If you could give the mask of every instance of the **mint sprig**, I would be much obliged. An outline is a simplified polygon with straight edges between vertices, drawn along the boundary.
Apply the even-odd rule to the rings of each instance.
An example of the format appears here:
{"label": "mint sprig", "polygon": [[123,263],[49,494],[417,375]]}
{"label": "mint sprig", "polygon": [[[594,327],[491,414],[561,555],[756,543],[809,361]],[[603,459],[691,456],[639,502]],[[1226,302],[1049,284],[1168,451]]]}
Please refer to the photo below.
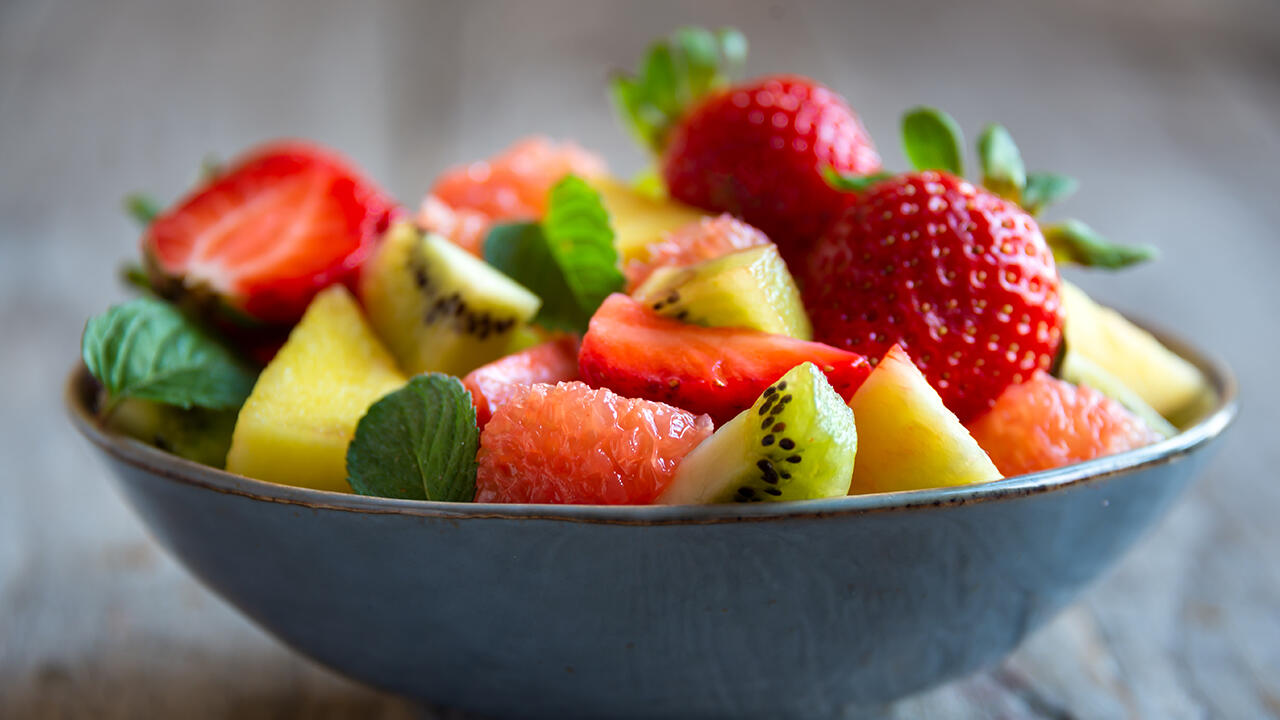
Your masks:
{"label": "mint sprig", "polygon": [[172,306],[155,298],[143,297],[113,307],[88,321],[82,337],[82,358],[89,371],[102,384],[106,399],[100,411],[105,418],[124,399],[137,398],[182,408],[200,407],[217,410],[238,408],[249,394],[255,381],[255,375],[235,358],[233,354]]}
{"label": "mint sprig", "polygon": [[641,143],[654,152],[660,152],[665,142],[666,133],[689,107],[713,91],[728,84],[744,63],[747,52],[747,41],[741,33],[731,27],[713,31],[695,27],[682,27],[650,46],[637,72],[633,74],[618,73],[610,81],[610,93],[622,121]]}
{"label": "mint sprig", "polygon": [[608,214],[597,192],[581,178],[569,174],[551,189],[548,212],[542,222],[501,225],[491,230],[484,244],[485,261],[540,296],[544,302],[533,322],[550,329],[584,333],[591,317],[604,299],[624,286],[624,279],[620,271]]}
{"label": "mint sprig", "polygon": [[468,502],[474,499],[477,467],[476,460],[479,438],[474,407],[469,393],[458,378],[439,373],[415,376],[407,385],[383,397],[371,406],[358,424],[346,458],[348,481],[358,494],[405,499]]}

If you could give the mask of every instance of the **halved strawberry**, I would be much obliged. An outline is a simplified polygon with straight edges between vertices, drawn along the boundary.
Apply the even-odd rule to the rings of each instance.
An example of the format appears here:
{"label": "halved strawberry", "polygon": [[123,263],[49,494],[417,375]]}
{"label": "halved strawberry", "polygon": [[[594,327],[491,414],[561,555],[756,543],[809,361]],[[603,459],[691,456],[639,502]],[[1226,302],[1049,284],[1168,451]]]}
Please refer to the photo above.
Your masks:
{"label": "halved strawberry", "polygon": [[143,253],[156,288],[165,295],[205,303],[212,300],[221,315],[239,316],[247,324],[288,325],[297,321],[316,292],[331,284],[348,281],[373,248],[393,212],[395,203],[333,152],[310,143],[283,140],[254,149],[153,221],[142,239]]}
{"label": "halved strawberry", "polygon": [[536,383],[554,383],[576,380],[578,376],[578,342],[575,336],[565,335],[489,363],[468,373],[462,381],[471,394],[476,413],[478,426],[483,429],[496,410],[517,394],[521,394],[524,386]]}
{"label": "halved strawberry", "polygon": [[624,295],[615,294],[606,299],[591,320],[578,357],[582,379],[593,386],[606,387],[623,396],[661,401],[693,412],[709,414],[719,425],[751,406],[764,389],[801,362],[814,362],[827,376],[835,390],[847,401],[867,377],[871,369],[864,356],[819,343],[743,329],[693,326],[665,318]]}

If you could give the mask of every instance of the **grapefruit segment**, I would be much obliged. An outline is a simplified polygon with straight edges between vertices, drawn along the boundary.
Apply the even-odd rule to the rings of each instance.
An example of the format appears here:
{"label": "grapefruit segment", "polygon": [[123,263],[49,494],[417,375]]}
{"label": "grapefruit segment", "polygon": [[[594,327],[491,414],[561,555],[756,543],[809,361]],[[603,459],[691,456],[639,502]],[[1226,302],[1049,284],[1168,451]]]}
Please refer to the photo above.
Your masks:
{"label": "grapefruit segment", "polygon": [[572,336],[566,335],[499,359],[472,371],[464,377],[463,384],[470,391],[475,408],[478,426],[483,429],[496,410],[515,396],[523,392],[523,387],[535,383],[553,383],[575,380],[578,376],[578,341]]}
{"label": "grapefruit segment", "polygon": [[624,398],[606,389],[594,389],[580,382],[526,385],[496,411],[482,432],[479,453],[476,502],[587,504],[650,504],[667,487],[682,458],[714,431],[711,419],[660,403]]}

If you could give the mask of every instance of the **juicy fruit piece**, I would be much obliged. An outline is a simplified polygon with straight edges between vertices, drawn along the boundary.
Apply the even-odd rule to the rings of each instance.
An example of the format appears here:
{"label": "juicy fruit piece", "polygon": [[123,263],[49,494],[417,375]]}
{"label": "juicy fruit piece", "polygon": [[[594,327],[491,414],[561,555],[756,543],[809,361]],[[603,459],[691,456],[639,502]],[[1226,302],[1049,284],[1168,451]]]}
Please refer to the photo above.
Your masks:
{"label": "juicy fruit piece", "polygon": [[813,363],[805,363],[793,369],[764,391],[753,406],[720,428],[684,458],[671,482],[656,502],[663,504],[692,504],[810,499],[848,495],[857,447],[857,433],[852,412]]}
{"label": "juicy fruit piece", "polygon": [[1147,404],[1141,397],[1096,363],[1080,354],[1068,348],[1060,363],[1057,375],[1062,379],[1074,385],[1090,387],[1115,400],[1135,415],[1152,430],[1163,437],[1167,438],[1177,434],[1177,428]]}
{"label": "juicy fruit piece", "polygon": [[821,173],[826,166],[842,174],[865,175],[880,170],[880,159],[856,115],[839,95],[811,79],[797,76],[774,76],[732,87],[705,99],[672,128],[661,162],[663,176],[672,197],[697,207],[732,213],[765,232],[777,245],[790,264],[800,260],[811,242],[833,221],[847,202],[847,196],[829,186]]}
{"label": "juicy fruit piece", "polygon": [[693,324],[716,327],[739,327],[808,340],[812,338],[812,330],[795,283],[774,246],[770,244],[681,268],[667,267],[657,269],[631,296],[662,315]]}
{"label": "juicy fruit piece", "polygon": [[334,286],[318,295],[276,356],[260,375],[237,420],[226,465],[228,471],[271,482],[349,493],[345,461],[346,451],[358,423],[370,405],[407,381],[369,326],[351,294],[342,286]]}
{"label": "juicy fruit piece", "polygon": [[213,300],[217,310],[245,316],[244,320],[273,324],[291,324],[299,319],[314,295],[329,284],[348,281],[376,244],[394,209],[393,202],[333,152],[303,142],[281,142],[257,148],[154,220],[142,238],[143,251],[154,285],[165,297],[195,298],[200,305]]}
{"label": "juicy fruit piece", "polygon": [[610,221],[615,233],[615,244],[624,267],[633,260],[646,257],[649,246],[660,241],[666,234],[696,222],[705,216],[704,212],[673,200],[656,198],[640,192],[612,177],[603,176],[591,179],[591,185],[599,194],[610,216]]}
{"label": "juicy fruit piece", "polygon": [[714,431],[711,419],[660,403],[624,398],[605,389],[594,389],[580,382],[529,385],[497,410],[481,434],[476,502],[603,504],[649,504],[666,488],[682,458]]}
{"label": "juicy fruit piece", "polygon": [[429,232],[440,234],[477,257],[482,257],[483,243],[491,223],[489,217],[478,211],[467,208],[452,208],[434,195],[427,195],[422,202],[415,220],[418,225]]}
{"label": "juicy fruit piece", "polygon": [[838,395],[849,398],[870,372],[870,366],[861,355],[817,343],[744,329],[700,327],[665,318],[624,295],[616,294],[607,298],[593,317],[579,353],[579,368],[584,381],[594,386],[609,388],[622,395],[665,402],[696,413],[706,413],[718,422],[726,422],[750,406],[767,387],[796,365],[809,360],[824,372]]}
{"label": "juicy fruit piece", "polygon": [[1194,416],[1203,400],[1212,398],[1213,392],[1204,377],[1197,368],[1162,345],[1153,335],[1130,322],[1117,312],[1097,303],[1075,285],[1065,282],[1062,286],[1062,299],[1066,318],[1064,332],[1069,350],[1091,360],[1133,391],[1161,415],[1177,423]]}
{"label": "juicy fruit piece", "polygon": [[1028,382],[1009,387],[990,411],[969,426],[973,435],[1003,473],[1010,476],[1040,471],[1141,447],[1160,440],[1157,435],[1116,401],[1089,387],[1072,385],[1042,373],[1036,373]]}
{"label": "juicy fruit piece", "polygon": [[454,210],[467,209],[480,213],[492,220],[537,220],[546,212],[548,192],[560,180],[570,174],[590,178],[605,175],[605,165],[602,159],[571,142],[557,143],[545,137],[530,137],[522,140],[491,159],[449,169],[436,182],[431,194]]}
{"label": "juicy fruit piece", "polygon": [[567,335],[507,356],[469,372],[462,382],[470,392],[476,409],[477,424],[482,430],[496,410],[522,391],[523,386],[538,383],[553,383],[576,380],[578,376],[578,343],[576,338]]}
{"label": "juicy fruit piece", "polygon": [[222,468],[226,460],[237,415],[235,410],[214,410],[197,407],[186,409],[136,398],[126,398],[118,403],[105,418],[105,424],[109,429],[126,434],[168,452],[204,465]]}
{"label": "juicy fruit piece", "polygon": [[898,176],[869,188],[815,245],[801,282],[816,340],[878,358],[896,343],[904,347],[952,411],[965,423],[987,410],[1006,387],[1028,379],[1036,369],[1048,370],[1061,340],[1062,311],[1059,302],[1059,277],[1052,256],[1034,220],[1015,205],[950,174],[928,171]]}
{"label": "juicy fruit piece", "polygon": [[850,491],[854,494],[888,492],[972,484],[1000,479],[1001,475],[988,456],[941,399],[903,349],[896,346],[887,353],[849,403],[858,426],[859,448]]}
{"label": "juicy fruit piece", "polygon": [[362,272],[359,292],[370,321],[407,373],[441,372],[461,377],[471,370],[503,355],[517,328],[534,317],[541,303],[538,297],[487,264],[437,235],[424,234],[409,222],[395,224]]}
{"label": "juicy fruit piece", "polygon": [[624,273],[627,279],[627,287],[632,290],[644,283],[653,272],[662,267],[679,267],[719,257],[737,251],[772,244],[763,233],[725,213],[715,218],[705,217],[691,222],[647,245],[631,259],[624,258]]}

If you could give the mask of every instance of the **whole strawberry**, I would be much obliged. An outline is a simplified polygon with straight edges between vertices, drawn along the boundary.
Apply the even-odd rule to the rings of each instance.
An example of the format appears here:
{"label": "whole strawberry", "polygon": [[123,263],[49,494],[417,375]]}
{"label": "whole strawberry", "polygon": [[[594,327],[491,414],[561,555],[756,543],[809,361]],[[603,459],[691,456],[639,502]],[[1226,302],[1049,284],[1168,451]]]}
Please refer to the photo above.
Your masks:
{"label": "whole strawberry", "polygon": [[958,126],[950,116],[927,107],[910,111],[903,119],[904,150],[918,171],[900,176],[833,178],[835,185],[859,191],[842,215],[815,244],[802,271],[805,303],[814,326],[816,340],[878,359],[896,343],[902,344],[952,411],[964,422],[983,414],[1008,386],[1029,380],[1035,371],[1049,369],[1059,351],[1063,321],[1056,261],[1119,268],[1152,257],[1150,248],[1113,245],[1076,220],[1040,229],[1032,214],[1075,191],[1073,179],[1049,173],[1027,173],[1016,145],[1003,126],[989,125],[978,140],[984,186],[963,180],[962,144]]}
{"label": "whole strawberry", "polygon": [[878,359],[896,343],[902,344],[952,411],[964,422],[986,411],[1006,387],[1050,367],[1061,340],[1062,316],[1059,297],[1059,277],[1050,251],[1035,221],[1016,205],[945,172],[925,171],[895,177],[867,189],[815,245],[804,272],[804,298],[819,341]]}
{"label": "whole strawberry", "polygon": [[781,75],[727,87],[727,68],[741,61],[746,43],[733,31],[723,31],[717,36],[706,31],[686,28],[675,32],[670,41],[654,44],[638,76],[618,78],[613,85],[616,99],[633,130],[660,156],[660,172],[672,197],[703,209],[732,213],[765,232],[791,264],[798,262],[814,239],[835,219],[849,198],[824,182],[824,169],[830,168],[841,174],[864,175],[880,170],[880,159],[859,119],[839,95],[809,78]]}

